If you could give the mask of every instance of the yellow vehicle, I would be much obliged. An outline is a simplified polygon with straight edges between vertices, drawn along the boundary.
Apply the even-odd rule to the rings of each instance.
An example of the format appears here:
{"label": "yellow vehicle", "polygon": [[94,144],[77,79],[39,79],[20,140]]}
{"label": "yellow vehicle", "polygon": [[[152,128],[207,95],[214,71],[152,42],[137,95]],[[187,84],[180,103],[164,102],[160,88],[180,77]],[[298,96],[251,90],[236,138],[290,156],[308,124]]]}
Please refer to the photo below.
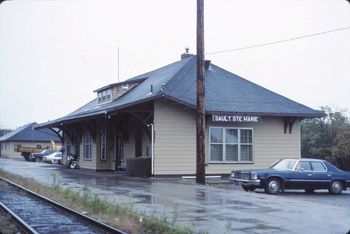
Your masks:
{"label": "yellow vehicle", "polygon": [[54,151],[58,151],[61,150],[61,146],[56,146],[55,142],[52,139],[50,145],[50,146],[45,148],[37,147],[26,147],[19,145],[15,148],[15,152],[20,152],[22,156],[23,156],[26,161],[30,161],[30,159],[29,157],[31,153],[40,153],[44,150],[46,149],[50,149]]}

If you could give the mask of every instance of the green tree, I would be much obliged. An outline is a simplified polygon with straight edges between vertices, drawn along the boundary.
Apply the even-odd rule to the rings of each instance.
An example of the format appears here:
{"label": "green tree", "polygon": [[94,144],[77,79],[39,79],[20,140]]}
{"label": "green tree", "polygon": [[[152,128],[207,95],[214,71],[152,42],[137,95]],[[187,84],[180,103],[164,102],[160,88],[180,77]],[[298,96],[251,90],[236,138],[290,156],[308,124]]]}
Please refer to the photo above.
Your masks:
{"label": "green tree", "polygon": [[301,149],[302,157],[317,158],[325,159],[335,164],[339,167],[345,170],[350,170],[350,119],[343,112],[335,111],[328,107],[320,108],[325,114],[324,118],[304,120],[301,125]]}

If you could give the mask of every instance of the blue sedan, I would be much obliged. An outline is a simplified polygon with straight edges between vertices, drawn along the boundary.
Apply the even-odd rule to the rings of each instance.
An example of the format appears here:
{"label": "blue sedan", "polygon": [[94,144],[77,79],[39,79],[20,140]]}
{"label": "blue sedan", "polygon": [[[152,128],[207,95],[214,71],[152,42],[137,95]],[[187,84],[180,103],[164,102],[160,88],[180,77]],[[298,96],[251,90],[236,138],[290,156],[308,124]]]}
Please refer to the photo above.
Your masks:
{"label": "blue sedan", "polygon": [[231,175],[229,179],[236,184],[241,184],[245,191],[253,191],[257,188],[261,188],[265,189],[265,192],[271,194],[276,194],[287,189],[303,189],[307,192],[312,192],[318,189],[328,189],[331,194],[340,194],[350,186],[350,172],[340,170],[335,166],[325,160],[311,159],[281,159],[274,163],[269,168],[262,170],[242,170],[232,171]]}

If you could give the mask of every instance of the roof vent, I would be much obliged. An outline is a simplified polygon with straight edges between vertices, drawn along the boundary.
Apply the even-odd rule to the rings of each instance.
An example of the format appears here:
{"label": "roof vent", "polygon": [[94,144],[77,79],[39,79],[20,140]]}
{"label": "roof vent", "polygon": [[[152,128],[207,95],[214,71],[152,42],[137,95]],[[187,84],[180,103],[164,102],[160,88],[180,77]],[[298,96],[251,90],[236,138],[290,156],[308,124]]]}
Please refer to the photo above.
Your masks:
{"label": "roof vent", "polygon": [[181,59],[182,59],[193,56],[193,54],[190,54],[189,51],[189,47],[185,47],[185,51],[187,51],[185,53],[181,54]]}
{"label": "roof vent", "polygon": [[205,60],[205,62],[204,66],[205,70],[209,70],[208,69],[210,65],[211,60],[210,62],[210,60]]}

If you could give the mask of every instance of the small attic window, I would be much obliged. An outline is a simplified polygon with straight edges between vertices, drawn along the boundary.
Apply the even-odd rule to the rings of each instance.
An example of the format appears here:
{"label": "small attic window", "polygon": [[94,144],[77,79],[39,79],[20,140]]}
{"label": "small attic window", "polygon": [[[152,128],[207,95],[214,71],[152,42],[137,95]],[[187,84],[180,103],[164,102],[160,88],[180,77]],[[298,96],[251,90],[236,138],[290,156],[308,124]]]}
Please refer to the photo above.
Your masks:
{"label": "small attic window", "polygon": [[111,100],[111,89],[105,89],[107,90],[103,90],[99,92],[98,92],[97,96],[98,94],[98,103],[106,102]]}
{"label": "small attic window", "polygon": [[107,89],[109,90],[106,90],[106,100],[110,100],[111,98],[111,89]]}

